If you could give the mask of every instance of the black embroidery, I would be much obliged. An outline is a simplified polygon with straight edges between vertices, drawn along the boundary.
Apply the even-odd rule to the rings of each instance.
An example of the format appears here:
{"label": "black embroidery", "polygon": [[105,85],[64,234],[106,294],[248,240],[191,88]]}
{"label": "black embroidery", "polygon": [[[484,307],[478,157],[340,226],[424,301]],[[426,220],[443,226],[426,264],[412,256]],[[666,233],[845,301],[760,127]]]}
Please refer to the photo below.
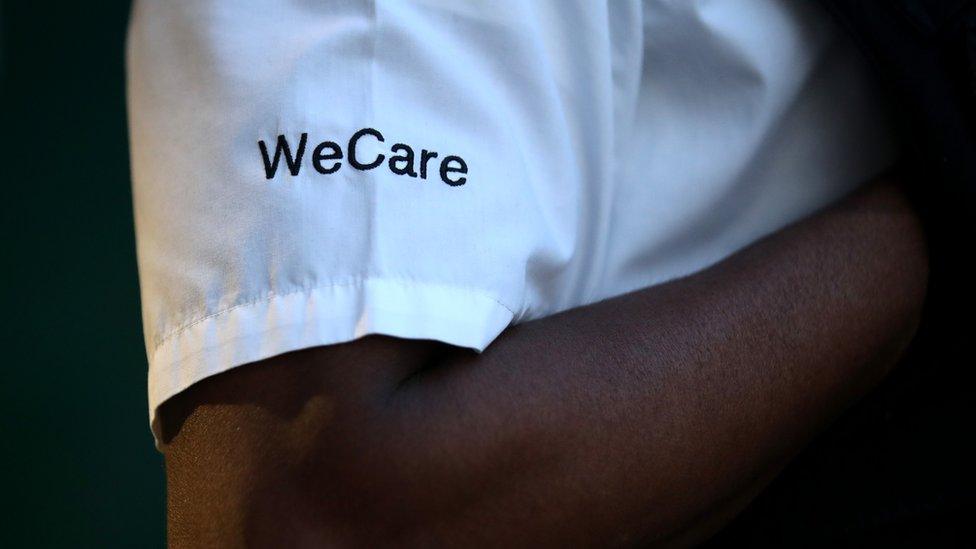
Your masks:
{"label": "black embroidery", "polygon": [[377,155],[376,159],[368,164],[363,164],[359,162],[356,156],[356,150],[359,139],[366,135],[370,135],[374,137],[380,142],[384,142],[385,140],[382,134],[378,131],[372,128],[363,128],[358,131],[350,138],[348,148],[350,165],[356,169],[365,171],[373,169],[377,167],[383,162],[385,155],[381,154]]}
{"label": "black embroidery", "polygon": [[[301,133],[296,151],[293,157],[291,146],[284,135],[278,135],[273,157],[269,154],[267,144],[259,139],[258,144],[262,157],[266,179],[270,180],[276,177],[280,160],[283,154],[290,176],[299,176],[308,140],[308,133]],[[360,158],[357,154],[357,149],[362,139],[370,137],[381,143],[385,142],[384,134],[373,128],[362,128],[354,133],[348,140],[346,158],[352,168],[363,171],[375,169],[385,162],[386,154],[380,153],[371,159]],[[343,152],[341,146],[335,141],[326,140],[317,144],[311,154],[311,165],[317,173],[325,175],[336,173],[342,168]],[[415,149],[406,143],[395,143],[390,150],[392,154],[386,164],[391,174],[414,178],[418,177]],[[441,161],[439,167],[440,178],[446,184],[453,187],[465,185],[467,181],[468,165],[462,157],[455,155],[447,155]],[[438,152],[420,148],[419,167],[419,177],[423,180],[427,179],[429,162],[438,158]],[[461,174],[461,177],[452,178],[452,174]]]}
{"label": "black embroidery", "polygon": [[429,151],[423,148],[421,155],[421,162],[420,173],[422,179],[427,179],[427,164],[429,160],[437,157],[439,153]]}
{"label": "black embroidery", "polygon": [[[320,174],[330,174],[338,171],[342,164],[341,162],[334,162],[329,168],[324,168],[321,163],[324,160],[339,160],[343,158],[342,150],[338,144],[332,141],[324,141],[315,148],[312,155],[312,160],[313,166]],[[326,154],[322,152],[326,148],[331,149],[331,153]]]}
{"label": "black embroidery", "polygon": [[[442,180],[447,184],[453,186],[457,186],[464,185],[467,180],[467,177],[461,177],[455,180],[451,180],[448,176],[449,173],[456,173],[467,174],[468,170],[466,163],[460,156],[446,156],[440,165],[440,175]],[[450,165],[451,162],[456,162],[460,165],[456,168],[452,168]]]}
{"label": "black embroidery", "polygon": [[267,148],[263,140],[258,142],[264,163],[266,178],[270,180],[275,176],[282,151],[284,151],[285,159],[288,169],[292,176],[297,176],[300,170],[300,166],[304,153],[307,140],[307,133],[302,133],[300,139],[297,155],[293,158],[287,141],[283,135],[279,135],[277,141],[273,161],[269,159]]}
{"label": "black embroidery", "polygon": [[[397,143],[391,148],[391,152],[404,151],[404,156],[391,156],[389,160],[389,168],[392,173],[399,175],[407,175],[411,177],[417,177],[417,173],[414,170],[414,150],[407,145],[401,143]],[[400,168],[396,167],[398,162],[404,162],[406,167]]]}

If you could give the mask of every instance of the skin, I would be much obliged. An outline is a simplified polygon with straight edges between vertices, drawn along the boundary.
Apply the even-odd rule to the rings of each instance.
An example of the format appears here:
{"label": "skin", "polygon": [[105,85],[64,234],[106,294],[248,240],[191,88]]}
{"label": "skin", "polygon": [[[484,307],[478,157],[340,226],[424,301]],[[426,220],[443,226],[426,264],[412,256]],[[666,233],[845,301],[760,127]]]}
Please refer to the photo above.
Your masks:
{"label": "skin", "polygon": [[549,546],[689,546],[709,536],[743,508],[814,434],[882,379],[912,337],[925,293],[927,262],[922,232],[912,209],[892,181],[879,181],[824,211],[772,235],[695,275],[507,329],[482,355],[438,343],[377,336],[282,355],[206,379],[166,402],[159,410],[168,481],[169,539],[172,547]]}

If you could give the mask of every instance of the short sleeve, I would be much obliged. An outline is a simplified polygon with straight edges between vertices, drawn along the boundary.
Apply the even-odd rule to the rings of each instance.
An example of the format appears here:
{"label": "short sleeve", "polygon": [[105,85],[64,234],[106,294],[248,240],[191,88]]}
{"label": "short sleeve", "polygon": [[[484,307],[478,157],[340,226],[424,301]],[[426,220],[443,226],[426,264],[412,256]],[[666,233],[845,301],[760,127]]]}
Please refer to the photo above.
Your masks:
{"label": "short sleeve", "polygon": [[128,91],[135,218],[144,325],[149,366],[149,410],[199,380],[234,367],[292,350],[347,341],[368,334],[430,339],[481,351],[518,315],[530,257],[561,244],[546,233],[546,216],[528,186],[530,155],[552,143],[528,144],[537,137],[520,120],[549,119],[545,90],[528,91],[540,57],[533,49],[531,18],[516,8],[499,11],[484,3],[348,1],[338,2],[237,2],[175,1],[136,3],[127,43]]}
{"label": "short sleeve", "polygon": [[133,8],[127,46],[129,120],[137,249],[149,372],[149,410],[207,376],[292,350],[344,342],[369,334],[431,340],[482,351],[510,324],[538,318],[694,273],[842,197],[891,163],[893,149],[871,83],[849,45],[839,40],[826,15],[805,2],[681,2],[525,0],[282,0],[141,0]]}

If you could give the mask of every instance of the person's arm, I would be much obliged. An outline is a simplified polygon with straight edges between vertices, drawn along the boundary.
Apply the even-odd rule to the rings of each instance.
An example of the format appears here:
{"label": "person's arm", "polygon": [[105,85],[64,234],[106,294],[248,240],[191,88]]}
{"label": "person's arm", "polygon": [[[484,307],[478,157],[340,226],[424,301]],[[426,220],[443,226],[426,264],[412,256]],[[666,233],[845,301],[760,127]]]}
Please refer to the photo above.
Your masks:
{"label": "person's arm", "polygon": [[883,377],[912,335],[924,296],[927,271],[923,238],[913,211],[893,184],[876,184],[823,212],[783,230],[695,275],[507,329],[482,355],[432,342],[375,337],[287,354],[211,377],[166,402],[160,410],[169,487],[169,534],[173,547],[254,545],[321,546],[431,545],[474,546],[624,545],[697,541],[721,525],[818,430]]}

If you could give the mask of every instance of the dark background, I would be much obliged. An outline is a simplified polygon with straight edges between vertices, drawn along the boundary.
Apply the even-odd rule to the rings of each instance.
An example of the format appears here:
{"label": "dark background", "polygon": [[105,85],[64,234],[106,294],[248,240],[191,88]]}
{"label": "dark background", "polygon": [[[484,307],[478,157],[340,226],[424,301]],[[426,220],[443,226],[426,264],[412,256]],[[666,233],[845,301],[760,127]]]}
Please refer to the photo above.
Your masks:
{"label": "dark background", "polygon": [[23,0],[0,3],[2,113],[3,293],[5,318],[2,368],[2,449],[5,492],[0,547],[153,547],[165,544],[164,473],[148,427],[145,352],[142,338],[130,192],[124,86],[124,39],[129,7],[127,1],[49,2]]}

